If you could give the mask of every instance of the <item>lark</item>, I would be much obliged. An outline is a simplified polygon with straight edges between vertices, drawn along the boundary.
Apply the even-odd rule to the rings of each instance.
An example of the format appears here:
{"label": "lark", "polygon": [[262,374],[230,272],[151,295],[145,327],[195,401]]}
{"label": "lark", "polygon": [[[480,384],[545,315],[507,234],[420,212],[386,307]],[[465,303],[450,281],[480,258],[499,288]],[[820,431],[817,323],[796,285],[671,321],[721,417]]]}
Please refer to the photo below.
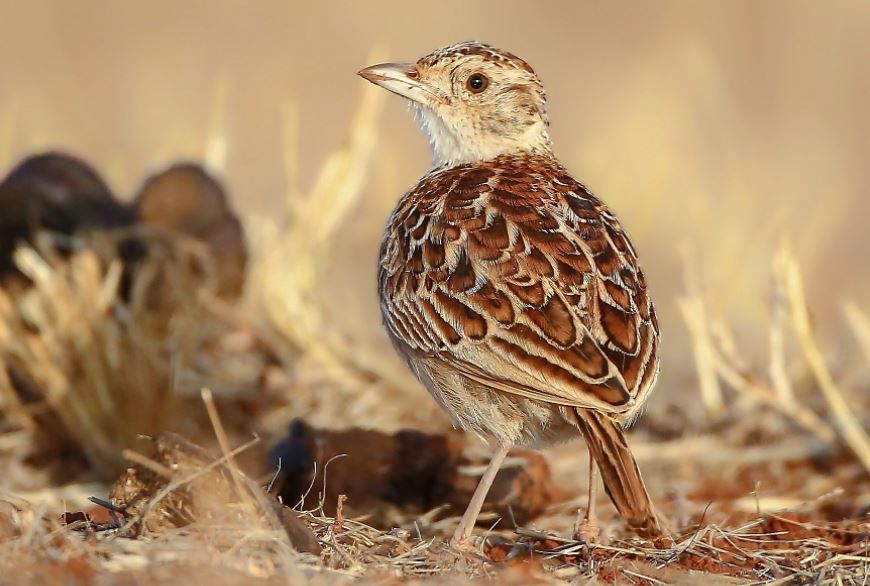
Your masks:
{"label": "lark", "polygon": [[[408,100],[435,153],[432,169],[402,197],[388,221],[380,252],[378,286],[384,325],[398,353],[456,425],[487,440],[495,452],[450,542],[454,547],[467,547],[486,495],[509,450],[515,446],[542,447],[583,436],[613,503],[629,524],[642,534],[657,535],[662,529],[623,430],[639,415],[657,379],[659,327],[633,243],[611,210],[566,170],[553,153],[544,87],[529,63],[512,54],[478,42],[465,42],[432,52],[415,63],[374,65],[359,72],[362,77]],[[594,491],[597,469],[590,464],[590,490],[585,522],[586,533],[594,536]]]}

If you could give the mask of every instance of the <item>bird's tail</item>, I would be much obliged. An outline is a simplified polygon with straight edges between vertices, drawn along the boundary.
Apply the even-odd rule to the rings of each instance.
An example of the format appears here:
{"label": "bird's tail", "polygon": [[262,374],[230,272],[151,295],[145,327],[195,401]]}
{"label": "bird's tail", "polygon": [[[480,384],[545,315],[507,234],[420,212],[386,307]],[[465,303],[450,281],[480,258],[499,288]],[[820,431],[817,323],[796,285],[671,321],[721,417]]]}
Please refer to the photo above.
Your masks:
{"label": "bird's tail", "polygon": [[660,535],[662,530],[655,513],[653,505],[644,483],[636,461],[628,445],[622,426],[607,415],[592,410],[576,409],[578,424],[586,440],[590,454],[594,459],[601,473],[607,493],[619,512],[630,525],[646,536]]}

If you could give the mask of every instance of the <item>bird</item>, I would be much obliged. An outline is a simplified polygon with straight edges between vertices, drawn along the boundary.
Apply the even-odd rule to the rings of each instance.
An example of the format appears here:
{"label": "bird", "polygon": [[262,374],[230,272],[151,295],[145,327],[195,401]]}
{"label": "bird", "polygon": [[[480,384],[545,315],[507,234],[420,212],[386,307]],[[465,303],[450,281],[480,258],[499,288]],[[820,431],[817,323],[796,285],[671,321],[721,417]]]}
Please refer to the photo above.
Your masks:
{"label": "bird", "polygon": [[241,295],[244,285],[248,254],[243,226],[233,211],[223,186],[199,164],[191,162],[179,162],[149,176],[143,183],[133,202],[133,207],[140,223],[189,236],[206,244],[214,259],[219,295],[229,299],[235,299]]}
{"label": "bird", "polygon": [[412,63],[383,63],[359,70],[359,76],[406,99],[429,141],[433,155],[432,168],[401,198],[387,222],[379,253],[378,290],[383,323],[394,348],[456,426],[478,435],[494,448],[491,459],[449,543],[457,549],[470,547],[477,516],[501,464],[513,446],[540,448],[583,436],[591,454],[589,500],[583,522],[592,540],[597,535],[594,506],[597,469],[618,511],[639,535],[659,536],[663,529],[625,436],[625,429],[640,415],[659,374],[659,324],[634,244],[610,208],[572,175],[554,154],[545,91],[539,76],[523,58],[484,43],[469,41],[439,49]]}

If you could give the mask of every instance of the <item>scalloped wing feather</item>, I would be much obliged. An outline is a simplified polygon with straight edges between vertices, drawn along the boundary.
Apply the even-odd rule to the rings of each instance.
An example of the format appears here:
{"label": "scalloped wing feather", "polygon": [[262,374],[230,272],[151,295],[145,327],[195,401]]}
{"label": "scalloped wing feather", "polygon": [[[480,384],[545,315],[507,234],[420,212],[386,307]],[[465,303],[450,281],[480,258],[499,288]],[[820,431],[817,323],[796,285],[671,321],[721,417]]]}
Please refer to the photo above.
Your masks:
{"label": "scalloped wing feather", "polygon": [[658,371],[658,328],[655,314],[631,241],[607,207],[552,159],[530,155],[501,157],[492,161],[433,171],[403,197],[389,221],[381,250],[379,289],[385,324],[395,343],[407,354],[435,357],[486,387],[554,404],[593,408],[629,416],[642,405]]}

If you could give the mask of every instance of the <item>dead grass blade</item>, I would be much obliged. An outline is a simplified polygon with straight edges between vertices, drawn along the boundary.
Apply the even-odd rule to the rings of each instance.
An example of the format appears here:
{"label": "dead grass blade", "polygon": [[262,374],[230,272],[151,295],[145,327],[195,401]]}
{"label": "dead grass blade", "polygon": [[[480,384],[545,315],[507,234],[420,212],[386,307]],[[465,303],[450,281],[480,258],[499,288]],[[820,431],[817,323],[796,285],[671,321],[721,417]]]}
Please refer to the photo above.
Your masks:
{"label": "dead grass blade", "polygon": [[836,384],[814,339],[799,266],[796,260],[787,247],[783,247],[778,255],[779,278],[783,281],[791,312],[791,321],[804,355],[834,416],[840,425],[844,440],[859,458],[867,470],[870,471],[870,440],[855,416],[852,408]]}
{"label": "dead grass blade", "polygon": [[870,362],[870,322],[865,313],[852,301],[844,303],[843,310],[847,321],[852,329],[855,336],[869,364]]}
{"label": "dead grass blade", "polygon": [[716,354],[711,342],[711,337],[709,333],[708,312],[701,295],[689,250],[684,247],[683,254],[687,295],[677,300],[678,307],[689,330],[699,383],[702,400],[709,416],[716,417],[724,411],[724,402],[722,393],[716,373]]}

